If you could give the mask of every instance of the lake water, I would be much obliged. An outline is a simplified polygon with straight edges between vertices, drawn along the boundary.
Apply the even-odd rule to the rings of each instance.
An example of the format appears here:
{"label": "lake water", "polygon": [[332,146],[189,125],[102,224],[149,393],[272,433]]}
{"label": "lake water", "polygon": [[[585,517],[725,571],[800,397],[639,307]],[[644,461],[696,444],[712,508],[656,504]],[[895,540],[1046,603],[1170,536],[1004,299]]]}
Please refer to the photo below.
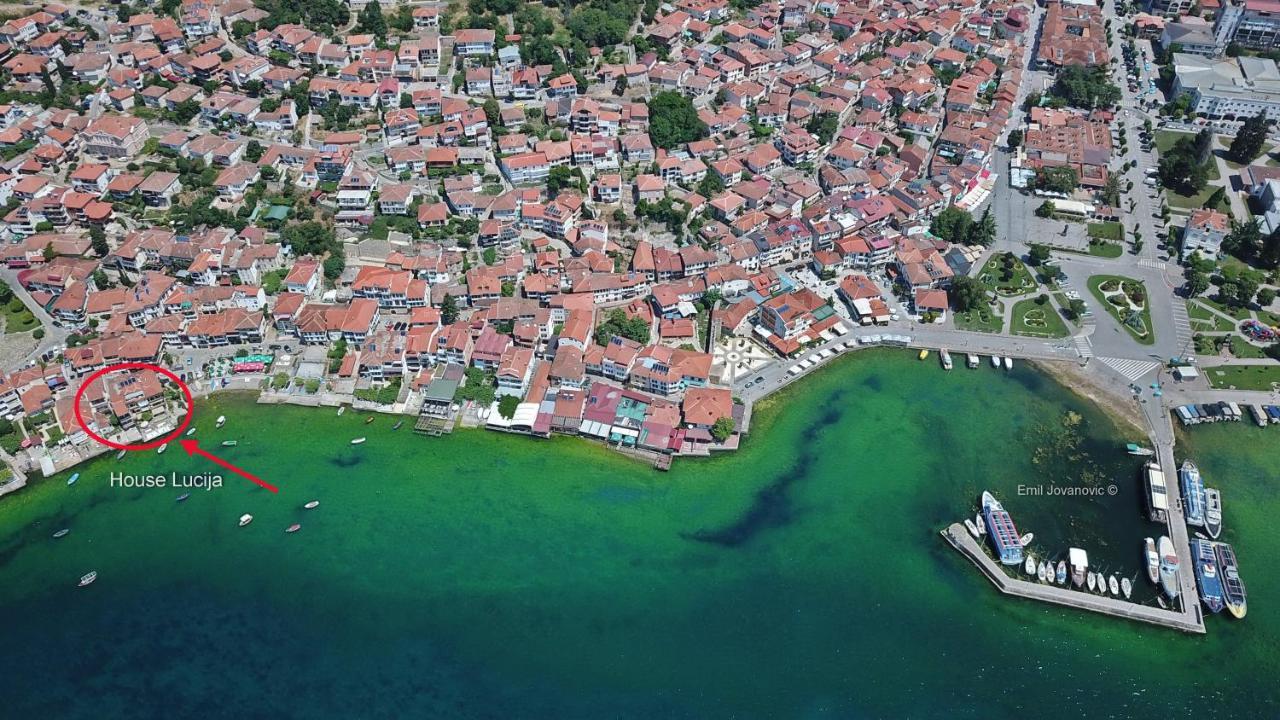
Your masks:
{"label": "lake water", "polygon": [[[1212,617],[1204,638],[1005,597],[937,535],[944,526],[973,514],[982,489],[995,491],[1023,531],[1037,534],[1031,552],[1057,557],[1071,544],[1087,548],[1092,565],[1135,578],[1138,598],[1153,601],[1141,567],[1141,538],[1160,531],[1141,517],[1137,460],[1122,453],[1123,442],[1140,439],[1035,370],[943,370],[902,353],[876,351],[841,360],[760,407],[742,451],[704,461],[678,460],[666,474],[571,437],[542,441],[475,430],[429,439],[353,412],[262,406],[231,396],[201,403],[195,423],[203,446],[282,488],[276,496],[229,475],[223,487],[174,503],[181,490],[109,487],[110,473],[215,473],[215,466],[178,450],[95,460],[71,488],[61,476],[0,500],[1,717],[179,717],[898,718],[1275,717],[1280,700],[1274,679],[1280,671],[1280,588],[1275,574],[1280,432],[1237,425],[1194,429],[1185,440],[1210,484],[1224,490],[1227,540],[1235,543],[1250,594],[1247,620]],[[1097,496],[1049,497],[1050,488],[1099,488]],[[77,590],[76,579],[95,568],[97,583]]]}

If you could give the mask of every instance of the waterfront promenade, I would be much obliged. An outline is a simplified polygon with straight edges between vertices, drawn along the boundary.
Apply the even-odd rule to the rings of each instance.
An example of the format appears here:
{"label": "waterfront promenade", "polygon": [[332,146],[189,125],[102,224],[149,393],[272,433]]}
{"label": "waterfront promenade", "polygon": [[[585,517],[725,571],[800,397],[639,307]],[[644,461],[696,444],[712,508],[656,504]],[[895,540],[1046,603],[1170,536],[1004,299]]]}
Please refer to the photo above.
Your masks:
{"label": "waterfront promenade", "polygon": [[1190,604],[1193,610],[1174,611],[1135,603],[1117,597],[1104,596],[1064,587],[1031,582],[1011,577],[991,558],[961,524],[953,523],[941,533],[947,542],[971,560],[993,583],[1002,593],[1171,628],[1190,633],[1203,634],[1205,629],[1197,603]]}

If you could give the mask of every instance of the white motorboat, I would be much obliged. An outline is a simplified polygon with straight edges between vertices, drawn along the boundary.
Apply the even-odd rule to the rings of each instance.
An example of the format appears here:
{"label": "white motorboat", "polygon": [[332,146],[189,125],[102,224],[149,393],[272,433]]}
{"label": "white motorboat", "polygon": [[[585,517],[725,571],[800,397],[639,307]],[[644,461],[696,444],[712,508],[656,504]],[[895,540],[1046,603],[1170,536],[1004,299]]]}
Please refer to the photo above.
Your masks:
{"label": "white motorboat", "polygon": [[97,571],[92,571],[82,576],[79,581],[78,587],[84,587],[92,583],[96,580],[98,575]]}
{"label": "white motorboat", "polygon": [[215,426],[217,428],[221,428],[226,422],[225,416],[220,416],[216,419]]}
{"label": "white motorboat", "polygon": [[319,506],[319,500],[314,500],[305,504],[303,507],[308,510],[313,509]]}
{"label": "white motorboat", "polygon": [[1037,570],[1037,578],[1039,581],[1044,582],[1048,576],[1047,572],[1046,563],[1042,560],[1038,563]]}
{"label": "white motorboat", "polygon": [[157,455],[162,454],[167,450],[168,444],[169,443],[163,443],[157,450]]}
{"label": "white motorboat", "polygon": [[967,356],[967,367],[970,369],[977,369],[979,365],[979,358],[977,354],[968,353]]}
{"label": "white motorboat", "polygon": [[356,445],[363,444],[368,439],[365,437],[360,437],[352,440],[350,442],[351,445]]}
{"label": "white motorboat", "polygon": [[994,355],[990,357],[990,362],[992,367],[998,369],[1000,366],[1000,360],[999,356]]}
{"label": "white motorboat", "polygon": [[1024,568],[1025,573],[1029,575],[1034,575],[1036,571],[1036,565],[1034,557],[1028,554],[1025,559]]}
{"label": "white motorboat", "polygon": [[1020,539],[1020,544],[1024,547],[1028,546],[1034,539],[1034,533],[1027,533],[1022,535]]}
{"label": "white motorboat", "polygon": [[1127,577],[1122,579],[1120,583],[1121,589],[1125,599],[1129,599],[1131,597],[1132,589],[1132,583]]}
{"label": "white motorboat", "polygon": [[1013,361],[1011,357],[1005,356],[1003,359],[1003,365],[1006,370],[1011,370],[1013,366]]}
{"label": "white motorboat", "polygon": [[973,520],[967,518],[963,521],[965,526],[968,531],[975,539],[979,537],[978,529]]}
{"label": "white motorboat", "polygon": [[1108,580],[1108,588],[1110,593],[1114,596],[1119,595],[1119,584],[1115,575],[1111,575]]}
{"label": "white motorboat", "polygon": [[974,522],[978,530],[979,535],[986,535],[986,530],[985,523],[982,517],[981,513],[975,514]]}
{"label": "white motorboat", "polygon": [[1096,574],[1093,572],[1089,572],[1087,576],[1087,587],[1090,592],[1094,591],[1096,584]]}
{"label": "white motorboat", "polygon": [[340,406],[337,412],[337,415],[340,416],[344,414],[346,410],[346,406]]}
{"label": "white motorboat", "polygon": [[246,513],[240,517],[239,522],[239,526],[243,527],[249,524],[253,519],[252,515]]}

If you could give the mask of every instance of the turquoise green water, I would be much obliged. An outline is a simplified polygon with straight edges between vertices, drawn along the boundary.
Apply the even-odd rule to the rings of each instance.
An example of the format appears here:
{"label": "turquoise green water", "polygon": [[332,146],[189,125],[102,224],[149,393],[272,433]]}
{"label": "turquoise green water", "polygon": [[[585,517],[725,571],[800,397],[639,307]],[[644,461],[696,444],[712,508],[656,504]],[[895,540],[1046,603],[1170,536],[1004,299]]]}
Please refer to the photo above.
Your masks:
{"label": "turquoise green water", "polygon": [[[679,461],[663,474],[573,438],[542,441],[475,431],[428,439],[347,413],[257,406],[240,397],[204,402],[195,422],[204,445],[281,487],[277,496],[238,480],[177,505],[175,490],[109,488],[109,472],[213,472],[211,464],[173,451],[89,463],[73,488],[55,478],[0,501],[0,694],[10,717],[624,717],[1097,717],[1274,716],[1280,627],[1275,580],[1265,575],[1280,543],[1269,525],[1280,504],[1262,469],[1280,460],[1275,438],[1241,426],[1196,430],[1191,441],[1206,476],[1223,488],[1229,539],[1236,543],[1250,591],[1250,615],[1242,624],[1214,617],[1204,638],[1002,597],[936,534],[944,525],[971,514],[983,487],[996,491],[1023,530],[1036,532],[1035,553],[1061,553],[1069,543],[1086,547],[1095,566],[1138,577],[1141,537],[1156,530],[1140,518],[1135,462],[1117,450],[1127,438],[1096,410],[1030,369],[952,371],[886,352],[840,361],[760,410],[742,451],[706,461]],[[1115,496],[1057,498],[1018,495],[1017,486],[1118,486]],[[101,573],[95,585],[77,590],[76,579],[91,568]],[[243,529],[235,521],[246,511],[256,519]]]}

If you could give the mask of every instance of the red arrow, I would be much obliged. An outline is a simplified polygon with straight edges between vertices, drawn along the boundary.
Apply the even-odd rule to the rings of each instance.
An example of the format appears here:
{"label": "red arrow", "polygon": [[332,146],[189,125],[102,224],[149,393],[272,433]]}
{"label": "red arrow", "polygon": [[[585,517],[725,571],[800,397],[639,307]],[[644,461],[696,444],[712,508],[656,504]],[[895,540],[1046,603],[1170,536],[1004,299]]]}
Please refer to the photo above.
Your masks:
{"label": "red arrow", "polygon": [[274,493],[278,493],[278,488],[270,484],[258,477],[206,451],[199,448],[197,441],[184,439],[180,443],[189,456],[199,455],[207,459],[225,469],[235,473]]}

